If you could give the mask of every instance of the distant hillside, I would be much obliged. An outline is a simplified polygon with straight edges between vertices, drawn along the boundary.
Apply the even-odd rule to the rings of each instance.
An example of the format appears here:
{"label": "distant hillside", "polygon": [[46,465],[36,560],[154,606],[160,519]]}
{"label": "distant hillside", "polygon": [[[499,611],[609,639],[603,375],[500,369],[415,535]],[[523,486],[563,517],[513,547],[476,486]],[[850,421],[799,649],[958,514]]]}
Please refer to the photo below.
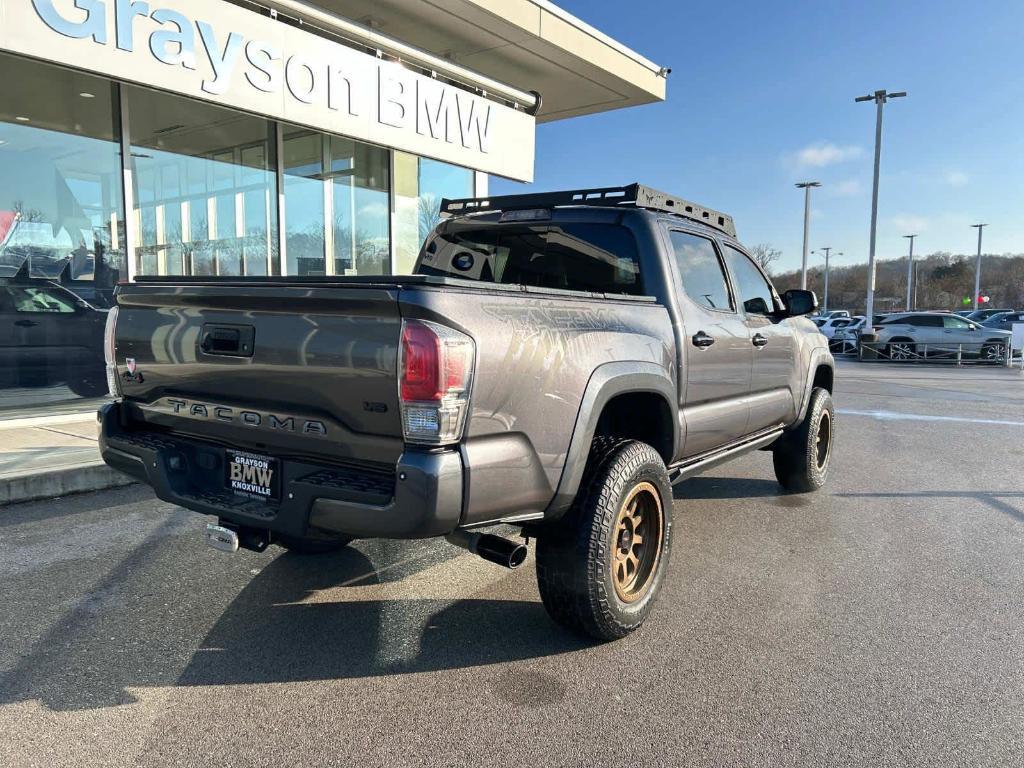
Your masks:
{"label": "distant hillside", "polygon": [[[963,299],[973,297],[976,256],[937,252],[926,256],[915,256],[917,292],[916,308],[959,310],[964,308]],[[982,255],[981,293],[990,297],[989,307],[1024,307],[1024,254]],[[864,264],[849,266],[832,266],[830,271],[829,308],[864,311],[868,265]],[[876,282],[875,307],[877,311],[899,310],[906,306],[907,262],[905,258],[876,262]],[[824,295],[824,265],[815,265],[808,273],[808,287],[816,292],[822,302]],[[780,291],[799,286],[799,270],[773,275],[773,281]]]}

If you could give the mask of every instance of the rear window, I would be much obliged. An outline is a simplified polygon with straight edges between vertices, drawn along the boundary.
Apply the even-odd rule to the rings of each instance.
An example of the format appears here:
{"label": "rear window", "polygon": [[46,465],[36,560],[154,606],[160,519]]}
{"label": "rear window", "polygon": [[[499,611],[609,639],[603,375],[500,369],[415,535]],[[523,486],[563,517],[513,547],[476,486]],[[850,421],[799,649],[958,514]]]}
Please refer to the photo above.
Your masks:
{"label": "rear window", "polygon": [[438,234],[427,243],[420,257],[416,274],[459,278],[493,283],[616,294],[643,295],[636,241],[629,229],[617,224],[583,223],[566,225],[495,225],[475,227],[457,226]]}

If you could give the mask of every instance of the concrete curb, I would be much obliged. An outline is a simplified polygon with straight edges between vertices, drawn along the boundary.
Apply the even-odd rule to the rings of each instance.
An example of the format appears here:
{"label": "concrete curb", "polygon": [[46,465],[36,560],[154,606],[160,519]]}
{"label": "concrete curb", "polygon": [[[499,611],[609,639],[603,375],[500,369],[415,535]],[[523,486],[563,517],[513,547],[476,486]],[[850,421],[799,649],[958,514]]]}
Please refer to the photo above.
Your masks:
{"label": "concrete curb", "polygon": [[39,470],[13,478],[0,479],[0,507],[11,504],[52,498],[124,486],[137,482],[135,479],[114,470],[99,461],[67,468]]}

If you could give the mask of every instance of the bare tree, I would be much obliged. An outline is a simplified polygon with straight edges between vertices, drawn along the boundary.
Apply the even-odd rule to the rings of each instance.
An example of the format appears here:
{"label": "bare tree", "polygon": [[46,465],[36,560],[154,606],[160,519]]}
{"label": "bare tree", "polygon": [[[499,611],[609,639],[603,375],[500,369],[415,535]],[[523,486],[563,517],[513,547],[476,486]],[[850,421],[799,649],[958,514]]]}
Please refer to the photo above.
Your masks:
{"label": "bare tree", "polygon": [[766,272],[771,274],[772,270],[772,265],[781,258],[782,254],[781,250],[776,249],[769,244],[765,243],[761,243],[754,246],[751,250],[751,255],[760,267]]}

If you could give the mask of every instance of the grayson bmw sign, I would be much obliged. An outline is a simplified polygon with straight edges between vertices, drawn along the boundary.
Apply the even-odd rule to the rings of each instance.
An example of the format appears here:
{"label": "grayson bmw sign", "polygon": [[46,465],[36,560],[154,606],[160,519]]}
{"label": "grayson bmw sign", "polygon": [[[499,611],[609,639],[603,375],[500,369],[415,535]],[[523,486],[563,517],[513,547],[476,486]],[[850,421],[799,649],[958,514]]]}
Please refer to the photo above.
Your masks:
{"label": "grayson bmw sign", "polygon": [[354,49],[220,0],[0,0],[0,48],[125,80],[148,85],[500,175],[523,180],[533,179],[534,120],[530,115]]}

